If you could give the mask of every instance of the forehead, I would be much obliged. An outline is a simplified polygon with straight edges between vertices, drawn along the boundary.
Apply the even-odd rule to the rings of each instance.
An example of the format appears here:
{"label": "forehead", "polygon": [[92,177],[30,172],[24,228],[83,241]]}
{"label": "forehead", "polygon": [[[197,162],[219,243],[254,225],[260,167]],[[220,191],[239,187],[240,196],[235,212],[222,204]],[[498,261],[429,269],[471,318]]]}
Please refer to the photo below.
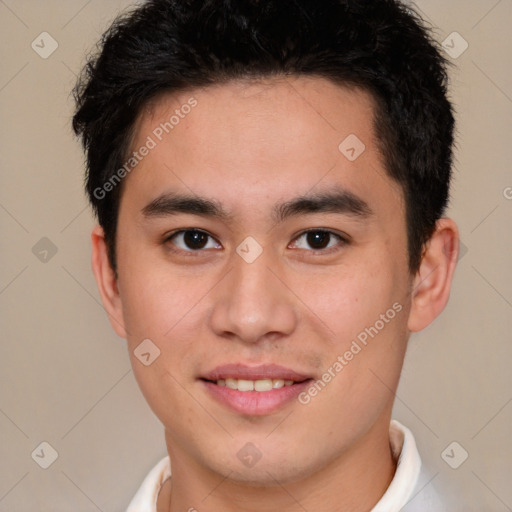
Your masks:
{"label": "forehead", "polygon": [[127,187],[150,200],[165,192],[178,189],[203,196],[220,197],[234,206],[259,209],[264,201],[313,191],[316,186],[338,185],[379,201],[379,188],[388,189],[385,195],[380,190],[380,200],[389,200],[393,195],[395,203],[400,194],[399,186],[387,176],[382,158],[376,144],[373,126],[375,102],[370,94],[360,89],[340,86],[322,78],[301,76],[260,80],[240,80],[171,94],[163,93],[153,99],[146,105],[137,122],[131,149],[136,151],[151,139],[153,147],[126,179],[134,184]]}
{"label": "forehead", "polygon": [[[135,133],[140,136],[150,132],[161,122],[167,121],[178,114],[183,121],[183,110],[189,110],[187,104],[193,96],[197,101],[197,106],[184,124],[187,128],[179,130],[177,124],[173,128],[173,135],[188,128],[187,138],[191,139],[196,135],[197,139],[193,140],[199,147],[205,136],[219,140],[235,142],[241,140],[254,141],[248,137],[260,136],[256,142],[260,144],[276,142],[266,135],[271,128],[276,133],[281,131],[281,140],[286,138],[289,146],[293,136],[299,145],[328,137],[327,143],[332,139],[337,151],[337,140],[349,129],[367,139],[373,139],[373,123],[375,103],[371,94],[360,88],[339,85],[320,77],[295,76],[253,79],[247,78],[176,93],[161,93],[147,103],[137,121]],[[262,147],[270,150],[271,143]]]}

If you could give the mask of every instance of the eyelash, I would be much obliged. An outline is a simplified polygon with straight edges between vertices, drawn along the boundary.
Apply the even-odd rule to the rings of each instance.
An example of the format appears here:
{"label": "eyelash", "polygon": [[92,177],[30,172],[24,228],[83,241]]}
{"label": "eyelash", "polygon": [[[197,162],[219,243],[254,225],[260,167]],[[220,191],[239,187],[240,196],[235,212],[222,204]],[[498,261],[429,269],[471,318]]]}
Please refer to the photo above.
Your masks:
{"label": "eyelash", "polygon": [[[337,246],[326,249],[315,249],[311,250],[303,249],[299,249],[315,255],[327,255],[340,250],[344,246],[350,243],[349,238],[341,235],[331,230],[318,228],[312,228],[299,233],[293,240],[293,241],[297,240],[311,232],[328,234],[338,238],[340,242]],[[179,234],[190,232],[202,233],[215,240],[214,237],[205,231],[195,228],[189,228],[176,231],[165,237],[162,243],[166,244]],[[169,250],[175,253],[185,253],[186,256],[194,257],[198,257],[204,249],[191,250],[177,249],[172,246]]]}

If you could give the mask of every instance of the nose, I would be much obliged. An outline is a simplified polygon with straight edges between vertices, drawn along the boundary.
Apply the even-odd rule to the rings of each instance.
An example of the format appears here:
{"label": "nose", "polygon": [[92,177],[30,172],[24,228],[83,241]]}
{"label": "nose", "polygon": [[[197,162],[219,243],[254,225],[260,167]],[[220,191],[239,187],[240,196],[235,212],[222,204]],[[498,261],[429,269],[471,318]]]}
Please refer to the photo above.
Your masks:
{"label": "nose", "polygon": [[216,289],[216,293],[212,315],[210,317],[211,327],[216,335],[227,338],[237,339],[245,343],[256,343],[263,339],[285,337],[290,335],[296,327],[298,318],[297,301],[293,293],[287,285],[285,276],[280,272],[274,256],[270,250],[266,250],[254,261],[249,263],[237,254],[233,255],[234,265]]}

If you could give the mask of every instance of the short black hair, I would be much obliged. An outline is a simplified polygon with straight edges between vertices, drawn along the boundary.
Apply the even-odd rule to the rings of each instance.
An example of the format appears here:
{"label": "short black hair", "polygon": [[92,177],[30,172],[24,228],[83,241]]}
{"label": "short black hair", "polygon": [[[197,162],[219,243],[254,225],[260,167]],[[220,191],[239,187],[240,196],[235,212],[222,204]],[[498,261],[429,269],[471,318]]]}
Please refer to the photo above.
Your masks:
{"label": "short black hair", "polygon": [[358,87],[370,93],[376,102],[374,125],[379,147],[389,175],[402,186],[406,203],[406,215],[410,272],[418,271],[424,249],[448,203],[451,174],[454,121],[452,105],[447,97],[447,61],[424,21],[412,8],[396,0],[150,0],[117,17],[102,37],[95,53],[89,56],[74,89],[76,111],[72,121],[74,132],[81,137],[87,160],[86,191],[105,234],[112,269],[116,270],[115,237],[122,186],[114,187],[106,193],[102,187],[126,163],[137,118],[147,102],[161,93],[181,91],[239,79],[305,75],[326,78],[338,84]]}

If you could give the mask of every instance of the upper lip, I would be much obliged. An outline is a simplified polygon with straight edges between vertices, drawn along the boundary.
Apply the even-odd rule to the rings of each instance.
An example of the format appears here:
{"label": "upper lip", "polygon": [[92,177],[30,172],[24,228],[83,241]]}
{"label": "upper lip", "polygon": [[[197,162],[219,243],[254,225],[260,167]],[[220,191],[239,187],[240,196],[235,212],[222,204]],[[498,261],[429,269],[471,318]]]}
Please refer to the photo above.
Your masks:
{"label": "upper lip", "polygon": [[254,366],[250,366],[236,363],[218,366],[209,372],[201,376],[204,379],[214,381],[229,378],[251,380],[256,380],[271,379],[276,380],[280,379],[285,380],[292,380],[296,382],[301,382],[311,378],[311,376],[305,375],[285,367],[273,364],[265,364]]}

